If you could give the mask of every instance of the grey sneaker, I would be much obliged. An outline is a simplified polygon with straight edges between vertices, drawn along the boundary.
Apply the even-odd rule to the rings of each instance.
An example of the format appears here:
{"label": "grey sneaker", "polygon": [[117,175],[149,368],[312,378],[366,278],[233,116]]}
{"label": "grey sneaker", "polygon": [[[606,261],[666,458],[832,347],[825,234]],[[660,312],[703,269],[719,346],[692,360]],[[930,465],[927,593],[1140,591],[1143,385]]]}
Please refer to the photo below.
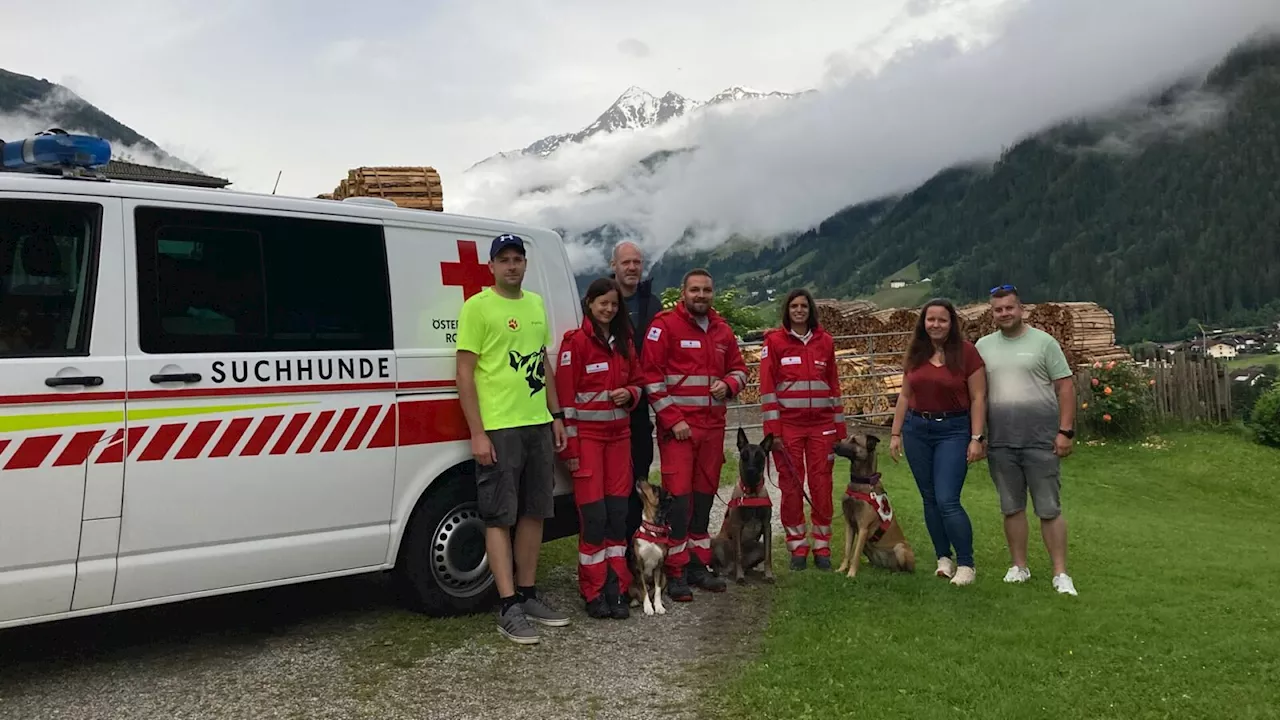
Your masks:
{"label": "grey sneaker", "polygon": [[520,604],[516,603],[504,612],[500,612],[498,618],[498,631],[508,639],[518,644],[537,644],[541,641],[538,633],[532,626]]}
{"label": "grey sneaker", "polygon": [[552,608],[544,601],[539,594],[522,601],[523,610],[528,619],[549,627],[562,627],[570,624],[570,619],[568,615]]}

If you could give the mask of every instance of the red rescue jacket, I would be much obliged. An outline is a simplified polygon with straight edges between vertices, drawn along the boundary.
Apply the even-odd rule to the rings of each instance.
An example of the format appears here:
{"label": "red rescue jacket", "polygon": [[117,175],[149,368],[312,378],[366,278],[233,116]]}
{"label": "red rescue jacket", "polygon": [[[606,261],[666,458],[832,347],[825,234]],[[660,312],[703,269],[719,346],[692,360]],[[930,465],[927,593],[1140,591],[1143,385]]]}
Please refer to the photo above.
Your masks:
{"label": "red rescue jacket", "polygon": [[806,342],[785,329],[776,328],[766,333],[760,357],[760,396],[765,432],[779,436],[783,426],[827,427],[834,425],[837,438],[842,439],[847,436],[832,335],[818,326]]}
{"label": "red rescue jacket", "polygon": [[[567,446],[559,455],[566,460],[579,457],[579,436],[608,440],[628,440],[630,436],[630,412],[636,407],[640,397],[639,365],[634,346],[626,359],[617,350],[604,344],[596,334],[592,321],[588,316],[580,328],[566,332],[561,343],[555,379],[558,400],[563,411]],[[631,396],[626,406],[618,407],[609,397],[610,391],[625,388]]]}
{"label": "red rescue jacket", "polygon": [[[663,311],[654,318],[646,334],[642,360],[643,383],[660,430],[669,430],[683,420],[692,427],[715,429],[724,428],[727,400],[739,394],[747,384],[747,367],[732,329],[714,309],[707,311],[708,327],[704,332],[682,303],[672,309]],[[711,384],[718,379],[729,387],[725,400],[716,400],[710,393]]]}

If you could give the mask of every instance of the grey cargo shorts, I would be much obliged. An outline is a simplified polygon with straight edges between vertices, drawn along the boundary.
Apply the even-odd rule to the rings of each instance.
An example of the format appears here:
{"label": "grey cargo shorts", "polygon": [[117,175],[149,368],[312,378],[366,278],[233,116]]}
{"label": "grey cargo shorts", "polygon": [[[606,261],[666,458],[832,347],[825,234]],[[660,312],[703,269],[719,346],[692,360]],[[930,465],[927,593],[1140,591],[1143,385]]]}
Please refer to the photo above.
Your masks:
{"label": "grey cargo shorts", "polygon": [[1030,493],[1035,513],[1042,520],[1051,520],[1061,515],[1060,498],[1060,458],[1050,449],[1038,448],[988,447],[988,467],[998,493],[1002,515],[1009,516],[1025,510],[1028,492]]}
{"label": "grey cargo shorts", "polygon": [[478,510],[487,527],[510,527],[516,524],[518,517],[524,516],[548,519],[554,516],[554,473],[555,455],[552,424],[546,424],[486,431],[497,455],[497,462],[492,465],[478,465],[476,473]]}

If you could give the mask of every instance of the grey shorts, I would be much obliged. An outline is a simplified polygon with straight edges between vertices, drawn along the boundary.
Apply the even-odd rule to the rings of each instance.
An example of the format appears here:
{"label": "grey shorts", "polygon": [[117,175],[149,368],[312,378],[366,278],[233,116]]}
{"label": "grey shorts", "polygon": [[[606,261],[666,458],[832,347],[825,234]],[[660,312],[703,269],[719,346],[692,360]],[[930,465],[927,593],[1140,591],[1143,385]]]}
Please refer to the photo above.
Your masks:
{"label": "grey shorts", "polygon": [[1051,520],[1061,514],[1060,499],[1060,460],[1051,449],[1029,448],[989,447],[988,452],[988,467],[999,496],[1001,511],[1006,517],[1025,510],[1029,490],[1035,513],[1042,520]]}
{"label": "grey shorts", "polygon": [[476,476],[479,513],[488,527],[510,527],[516,524],[518,517],[525,516],[546,519],[554,517],[554,472],[555,454],[551,424],[493,430],[487,432],[497,456],[497,462],[492,465],[478,465]]}

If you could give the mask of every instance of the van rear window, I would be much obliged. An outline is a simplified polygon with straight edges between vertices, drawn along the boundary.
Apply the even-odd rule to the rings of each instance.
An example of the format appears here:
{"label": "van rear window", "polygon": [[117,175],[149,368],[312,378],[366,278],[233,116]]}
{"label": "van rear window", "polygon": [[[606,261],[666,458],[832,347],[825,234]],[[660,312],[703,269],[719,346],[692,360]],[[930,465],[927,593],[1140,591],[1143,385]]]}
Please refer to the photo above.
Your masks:
{"label": "van rear window", "polygon": [[0,357],[82,356],[88,353],[101,207],[97,204],[38,200],[0,200]]}
{"label": "van rear window", "polygon": [[390,295],[383,230],[377,225],[259,215],[148,207],[135,210],[141,350],[150,353],[264,352],[391,349],[392,345]]}

